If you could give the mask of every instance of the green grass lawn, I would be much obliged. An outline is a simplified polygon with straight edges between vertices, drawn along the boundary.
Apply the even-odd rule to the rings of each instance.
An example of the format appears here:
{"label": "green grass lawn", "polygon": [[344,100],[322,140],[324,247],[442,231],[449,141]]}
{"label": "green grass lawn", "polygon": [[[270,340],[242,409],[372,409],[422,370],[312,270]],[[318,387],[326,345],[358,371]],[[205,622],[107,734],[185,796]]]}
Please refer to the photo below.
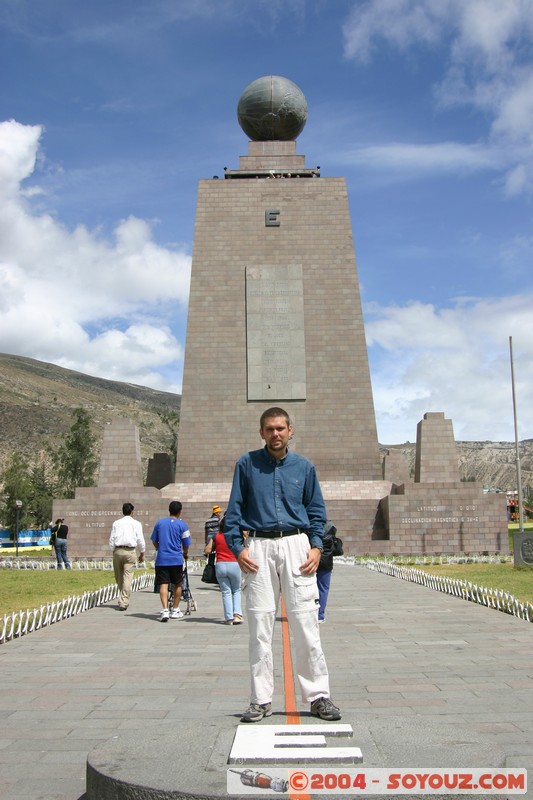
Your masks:
{"label": "green grass lawn", "polygon": [[[432,574],[473,583],[488,588],[502,590],[509,593],[522,602],[528,602],[533,604],[533,568],[517,568],[511,563],[498,564],[470,563],[468,564],[433,565],[422,565],[417,568]],[[519,529],[519,523],[512,523],[508,524],[510,546],[511,552],[513,547],[513,539],[512,534]],[[524,530],[533,530],[533,521],[524,521]]]}
{"label": "green grass lawn", "polygon": [[[72,596],[82,595],[87,591],[94,591],[104,586],[115,583],[113,570],[24,570],[0,569],[0,617],[6,614],[23,610],[38,608],[42,605]],[[137,570],[136,574],[143,574],[146,570]]]}
{"label": "green grass lawn", "polygon": [[[22,570],[0,569],[0,616],[16,611],[36,608],[40,606],[69,596],[80,595],[87,591],[93,591],[103,586],[114,583],[114,575],[112,570]],[[533,568],[515,568],[512,563],[467,563],[469,564],[416,565],[416,568],[432,574],[474,583],[480,586],[506,591],[522,602],[528,601],[533,604]],[[23,556],[30,558],[50,558],[50,549],[37,550],[24,548]],[[0,555],[4,556],[8,555],[0,551]],[[139,574],[145,570],[139,570]]]}
{"label": "green grass lawn", "polygon": [[[0,617],[11,612],[35,608],[71,596],[81,595],[86,591],[93,591],[103,586],[114,583],[114,575],[112,571],[96,570],[21,570],[1,569],[0,574]],[[506,591],[522,602],[528,601],[533,604],[533,569],[516,569],[512,563],[494,564],[481,564],[472,563],[431,566],[418,564],[416,568],[432,574],[470,582],[484,587]],[[139,570],[136,574],[142,574],[143,570]]]}
{"label": "green grass lawn", "polygon": [[511,563],[467,563],[469,564],[429,565],[416,565],[416,568],[431,574],[474,583],[487,588],[498,589],[509,593],[522,602],[528,601],[533,604],[533,568],[517,568]]}

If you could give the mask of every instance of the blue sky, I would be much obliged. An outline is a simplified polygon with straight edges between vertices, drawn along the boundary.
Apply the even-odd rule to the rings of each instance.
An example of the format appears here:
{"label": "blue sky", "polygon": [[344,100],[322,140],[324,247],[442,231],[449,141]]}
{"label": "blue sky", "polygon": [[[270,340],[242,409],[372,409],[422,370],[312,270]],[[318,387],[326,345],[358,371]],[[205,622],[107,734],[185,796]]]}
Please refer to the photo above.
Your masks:
{"label": "blue sky", "polygon": [[309,114],[296,148],[325,177],[343,175],[347,179],[380,443],[415,441],[417,423],[426,411],[442,411],[453,420],[456,439],[512,440],[514,436],[508,337],[513,341],[520,438],[533,438],[533,0],[150,0],[2,0],[0,14],[0,351],[41,359],[94,375],[180,392],[197,182],[237,166],[248,145],[236,119],[237,102],[246,85],[262,75],[276,74],[291,78],[306,95]]}

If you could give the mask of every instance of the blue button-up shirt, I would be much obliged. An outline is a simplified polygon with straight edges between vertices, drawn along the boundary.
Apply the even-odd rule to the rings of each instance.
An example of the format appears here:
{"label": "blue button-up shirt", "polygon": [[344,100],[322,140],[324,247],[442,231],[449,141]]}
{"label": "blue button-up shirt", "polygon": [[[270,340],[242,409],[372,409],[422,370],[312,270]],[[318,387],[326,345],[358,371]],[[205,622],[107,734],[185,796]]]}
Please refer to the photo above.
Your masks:
{"label": "blue button-up shirt", "polygon": [[308,533],[311,546],[322,547],[323,530],[326,519],[326,510],[314,465],[304,456],[290,451],[279,461],[269,454],[266,446],[262,449],[245,453],[236,463],[231,493],[227,509],[224,532],[228,545],[236,557],[244,549],[242,530],[290,530],[300,528]]}

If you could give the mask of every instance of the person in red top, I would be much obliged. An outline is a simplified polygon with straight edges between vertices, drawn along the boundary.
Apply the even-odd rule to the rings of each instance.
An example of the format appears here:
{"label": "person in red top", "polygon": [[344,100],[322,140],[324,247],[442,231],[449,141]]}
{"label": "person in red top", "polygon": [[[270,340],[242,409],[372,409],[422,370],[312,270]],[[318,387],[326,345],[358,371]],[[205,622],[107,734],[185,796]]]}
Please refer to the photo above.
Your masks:
{"label": "person in red top", "polygon": [[206,554],[214,550],[216,554],[215,570],[222,597],[224,615],[226,624],[241,624],[243,620],[241,604],[241,569],[235,557],[227,545],[223,531],[224,529],[225,517],[220,521],[220,529],[208,543],[205,549]]}

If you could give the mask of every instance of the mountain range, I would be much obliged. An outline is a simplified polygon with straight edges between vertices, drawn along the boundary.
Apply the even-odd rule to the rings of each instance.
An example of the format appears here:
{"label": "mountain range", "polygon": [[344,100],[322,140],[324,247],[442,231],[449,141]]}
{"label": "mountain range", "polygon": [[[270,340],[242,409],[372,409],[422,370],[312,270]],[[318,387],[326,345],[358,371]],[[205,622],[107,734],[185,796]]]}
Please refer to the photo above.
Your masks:
{"label": "mountain range", "polygon": [[73,424],[73,409],[82,408],[90,415],[99,450],[104,426],[117,416],[126,416],[138,426],[141,446],[141,455],[146,472],[147,460],[156,452],[168,452],[174,438],[168,425],[163,422],[160,415],[172,412],[179,415],[181,396],[127,383],[102,379],[29,358],[4,354],[0,354],[0,471],[2,471],[12,452],[18,449],[33,462],[49,448],[56,449]]}
{"label": "mountain range", "polygon": [[[170,413],[179,414],[181,399],[180,395],[127,383],[102,379],[29,358],[0,353],[0,473],[4,467],[12,452],[18,450],[34,462],[38,454],[57,447],[68,432],[73,421],[73,409],[82,407],[90,414],[99,447],[103,427],[115,416],[127,416],[138,426],[144,468],[154,452],[168,452],[174,437],[169,427],[161,417]],[[461,480],[476,480],[489,488],[516,489],[516,450],[514,442],[471,441],[457,441],[457,447]],[[533,485],[533,440],[523,440],[520,444],[520,457],[523,488]],[[400,445],[380,445],[382,453],[389,449],[401,449],[414,474],[415,444],[407,442]]]}

